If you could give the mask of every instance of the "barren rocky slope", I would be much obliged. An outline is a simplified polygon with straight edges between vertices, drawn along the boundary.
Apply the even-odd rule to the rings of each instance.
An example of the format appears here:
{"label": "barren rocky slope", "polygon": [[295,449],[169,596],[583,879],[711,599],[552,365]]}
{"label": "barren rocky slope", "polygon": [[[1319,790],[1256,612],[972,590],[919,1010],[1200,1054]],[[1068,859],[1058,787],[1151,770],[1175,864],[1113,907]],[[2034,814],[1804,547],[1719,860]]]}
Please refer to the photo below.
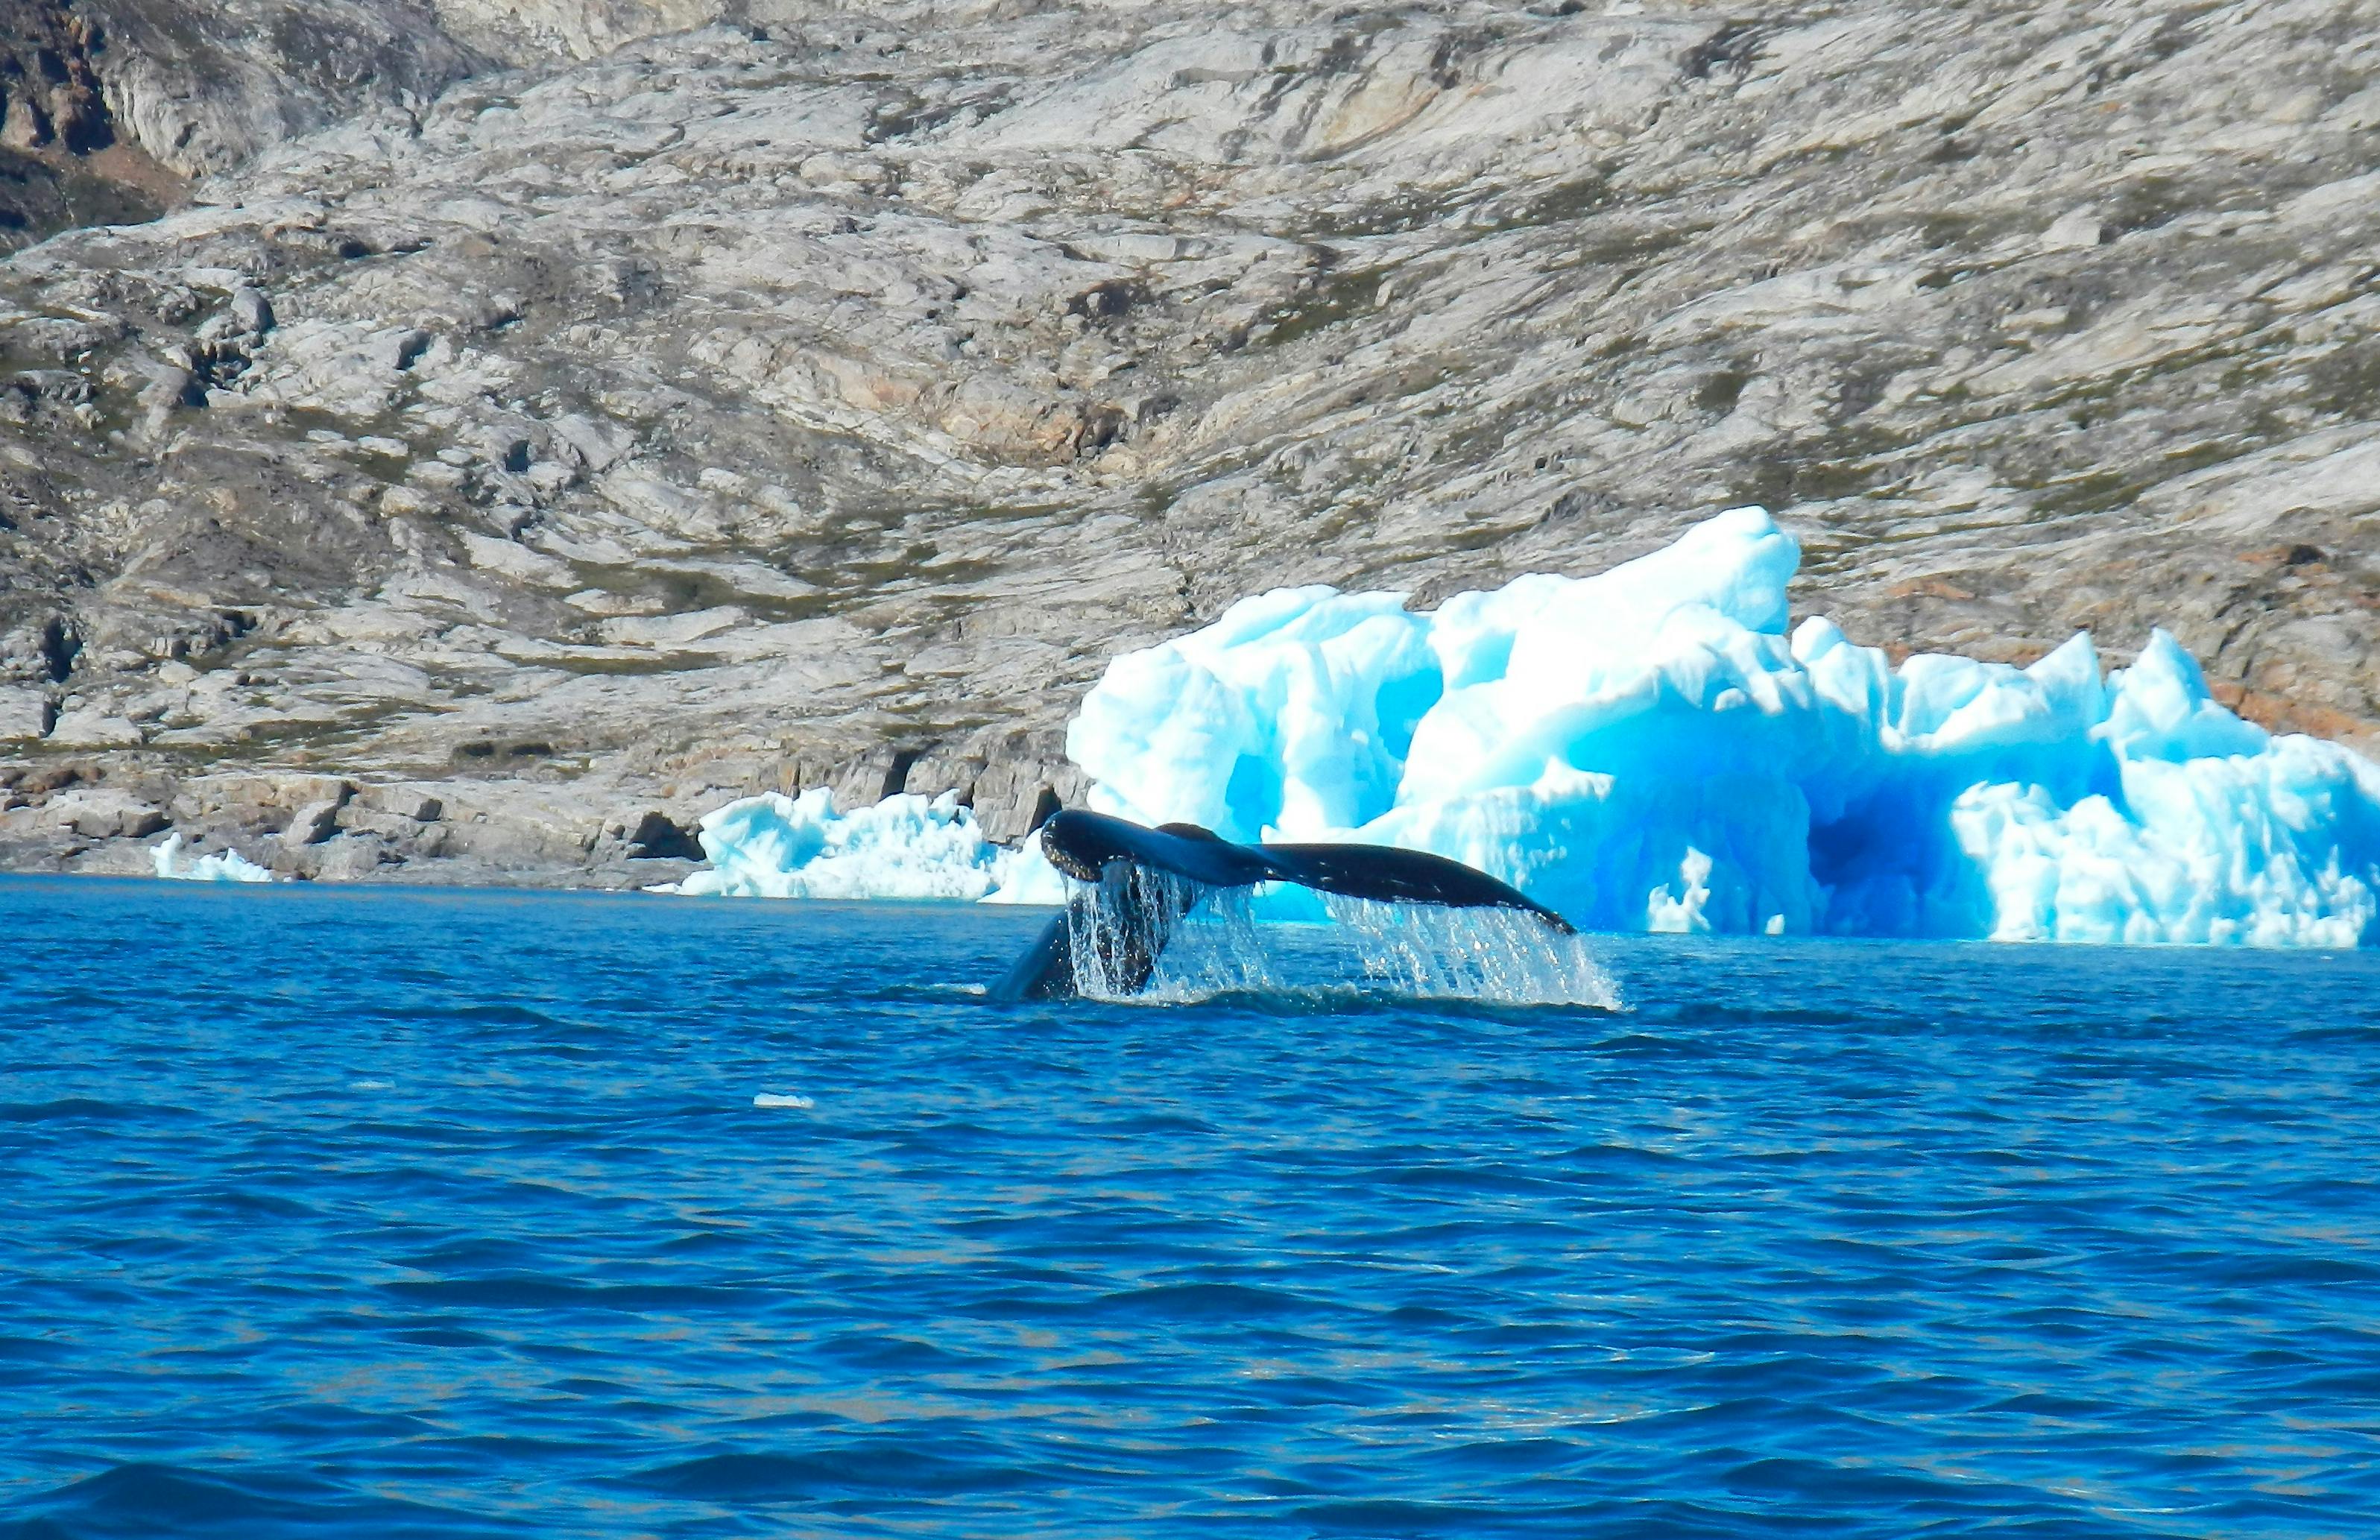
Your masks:
{"label": "barren rocky slope", "polygon": [[2167,624],[2255,718],[2380,747],[2380,6],[2287,0],[2260,4],[1417,6],[1337,13],[1288,5],[747,6],[698,31],[715,7],[447,1],[402,68],[457,79],[432,100],[368,69],[338,102],[347,119],[210,175],[152,224],[67,231],[0,264],[0,724],[17,788],[0,835],[16,864],[121,865],[166,821],[298,870],[415,877],[534,869],[623,881],[665,867],[678,819],[745,788],[833,782],[846,797],[958,786],[1004,837],[1072,786],[1057,732],[1108,657],[1289,581],[1448,591],[1634,555],[1721,505],[1763,502],[1804,537],[1803,607],[1832,612],[1861,640],[2024,661],[2086,626],[2116,658]]}

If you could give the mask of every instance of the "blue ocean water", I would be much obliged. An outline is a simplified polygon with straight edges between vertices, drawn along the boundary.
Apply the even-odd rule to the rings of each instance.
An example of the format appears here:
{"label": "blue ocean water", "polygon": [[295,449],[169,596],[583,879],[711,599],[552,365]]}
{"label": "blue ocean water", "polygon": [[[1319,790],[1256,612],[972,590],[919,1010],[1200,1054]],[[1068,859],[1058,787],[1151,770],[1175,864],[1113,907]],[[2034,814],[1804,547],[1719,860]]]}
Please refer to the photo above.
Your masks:
{"label": "blue ocean water", "polygon": [[1494,1009],[1294,994],[1160,1007],[988,1005],[966,988],[995,975],[1040,918],[987,910],[0,879],[8,964],[0,1076],[0,1532],[12,1535],[2372,1535],[2380,1519],[2380,957],[1823,942],[1601,940],[1628,1010]]}

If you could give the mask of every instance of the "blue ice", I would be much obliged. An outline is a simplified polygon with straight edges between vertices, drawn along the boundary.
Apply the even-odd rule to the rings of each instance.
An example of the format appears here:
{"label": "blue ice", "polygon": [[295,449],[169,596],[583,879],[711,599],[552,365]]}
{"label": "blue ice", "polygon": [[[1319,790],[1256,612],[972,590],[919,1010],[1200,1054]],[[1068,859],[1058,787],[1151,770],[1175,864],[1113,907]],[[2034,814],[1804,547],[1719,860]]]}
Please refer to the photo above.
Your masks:
{"label": "blue ice", "polygon": [[1898,669],[1818,616],[1789,629],[1788,591],[1799,544],[1759,508],[1710,517],[1664,550],[1587,578],[1536,575],[1414,612],[1400,595],[1291,588],[1243,600],[1205,629],[1114,659],[1069,728],[1068,754],[1095,779],[1091,806],[1146,822],[1196,821],[1232,839],[1350,840],[1429,849],[1495,873],[1586,928],[2346,947],[2380,940],[2380,768],[2341,746],[2301,735],[2273,736],[2214,701],[2192,657],[2160,629],[2128,668],[2107,673],[2082,634],[2024,669],[1938,653],[1910,656]]}

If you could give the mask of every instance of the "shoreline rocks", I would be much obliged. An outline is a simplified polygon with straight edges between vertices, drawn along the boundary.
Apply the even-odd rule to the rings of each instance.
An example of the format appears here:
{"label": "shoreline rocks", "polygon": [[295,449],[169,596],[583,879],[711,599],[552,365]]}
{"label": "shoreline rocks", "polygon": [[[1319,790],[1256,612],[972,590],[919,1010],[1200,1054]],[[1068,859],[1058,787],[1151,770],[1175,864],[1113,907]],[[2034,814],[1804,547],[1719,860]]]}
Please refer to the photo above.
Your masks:
{"label": "shoreline rocks", "polygon": [[[694,828],[704,812],[757,791],[830,787],[845,808],[869,805],[891,792],[923,785],[933,768],[924,758],[872,754],[844,766],[780,767],[771,782],[736,782],[699,772],[662,785],[592,777],[591,783],[480,779],[382,782],[312,773],[232,770],[184,774],[136,759],[92,757],[42,765],[0,761],[0,871],[147,875],[157,840],[178,833],[188,859],[228,851],[286,879],[627,889],[676,881],[703,864]],[[1050,780],[1079,799],[1082,777],[1071,765],[1038,779],[1014,764],[959,758],[941,769],[972,776],[968,786],[994,797],[978,810],[988,835],[1012,845],[1062,799]]]}

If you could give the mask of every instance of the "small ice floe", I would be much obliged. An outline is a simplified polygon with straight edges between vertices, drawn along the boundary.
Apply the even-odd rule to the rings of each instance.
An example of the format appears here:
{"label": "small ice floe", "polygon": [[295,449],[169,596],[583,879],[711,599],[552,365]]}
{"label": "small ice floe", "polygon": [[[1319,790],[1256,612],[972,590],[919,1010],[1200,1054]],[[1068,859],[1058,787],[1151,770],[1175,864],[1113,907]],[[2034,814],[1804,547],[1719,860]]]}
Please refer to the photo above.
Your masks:
{"label": "small ice floe", "polygon": [[271,872],[231,851],[200,856],[184,865],[178,859],[186,844],[183,835],[177,831],[152,849],[154,874],[158,879],[203,881],[269,882],[274,879]]}
{"label": "small ice floe", "polygon": [[676,885],[678,893],[814,899],[979,900],[999,887],[1013,855],[986,840],[954,791],[934,798],[897,793],[868,807],[839,812],[828,788],[816,786],[793,798],[770,793],[735,801],[703,817],[698,836],[709,864]]}
{"label": "small ice floe", "polygon": [[763,1092],[754,1095],[753,1105],[757,1108],[809,1109],[815,1106],[814,1098],[795,1093],[783,1093]]}
{"label": "small ice floe", "polygon": [[897,793],[872,806],[841,812],[828,788],[814,787],[794,798],[769,793],[731,802],[702,818],[698,837],[709,864],[680,880],[646,886],[651,893],[855,900],[956,901],[1062,905],[1067,897],[1064,881],[1039,851],[1038,833],[1014,852],[989,841],[953,791],[933,798]]}

